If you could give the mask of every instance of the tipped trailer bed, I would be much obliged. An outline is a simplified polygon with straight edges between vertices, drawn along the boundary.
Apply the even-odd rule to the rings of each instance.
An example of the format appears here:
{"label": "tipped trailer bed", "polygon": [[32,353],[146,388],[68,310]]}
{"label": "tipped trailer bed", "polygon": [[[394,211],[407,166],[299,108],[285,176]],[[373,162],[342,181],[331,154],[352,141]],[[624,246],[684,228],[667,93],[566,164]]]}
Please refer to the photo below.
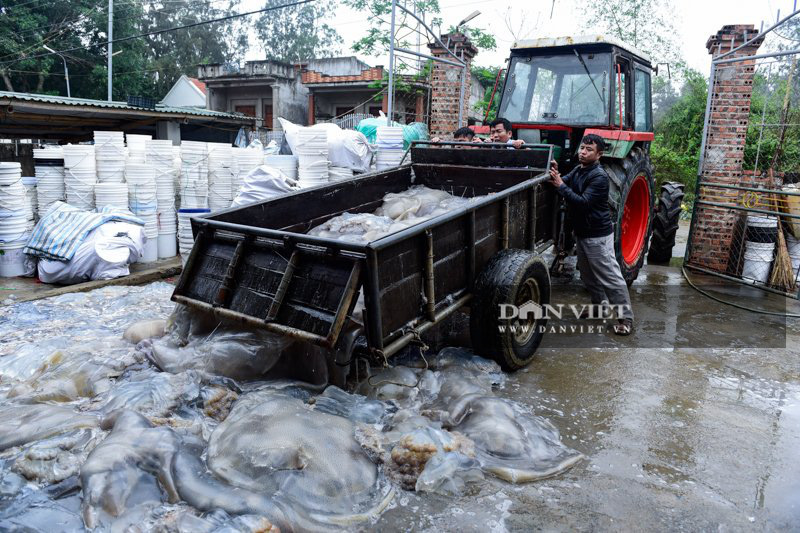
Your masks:
{"label": "tipped trailer bed", "polygon": [[[558,230],[557,202],[546,172],[553,155],[551,145],[530,145],[515,151],[503,146],[474,143],[413,143],[410,164],[191,219],[195,242],[172,297],[174,301],[221,317],[340,351],[347,330],[366,336],[362,346],[370,356],[388,358],[478,296],[485,307],[497,304],[479,276],[488,269],[516,270],[541,260],[536,255],[551,245]],[[364,244],[311,236],[307,231],[342,213],[371,213],[381,206],[384,194],[403,192],[416,184],[443,190],[460,197],[483,197],[458,209]],[[528,301],[549,302],[549,274],[536,263],[535,287],[516,297],[516,304]],[[501,345],[486,339],[472,327],[473,342],[490,352]],[[353,309],[363,290],[363,324],[353,318]],[[530,360],[515,358],[505,361],[506,368],[519,368]]]}

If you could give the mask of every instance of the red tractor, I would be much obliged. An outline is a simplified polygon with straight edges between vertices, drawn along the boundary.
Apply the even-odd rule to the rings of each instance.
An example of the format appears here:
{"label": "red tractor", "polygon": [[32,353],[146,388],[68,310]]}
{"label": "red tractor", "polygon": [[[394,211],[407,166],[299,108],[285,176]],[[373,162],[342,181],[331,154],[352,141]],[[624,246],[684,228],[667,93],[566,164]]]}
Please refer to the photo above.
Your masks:
{"label": "red tractor", "polygon": [[[651,62],[645,54],[626,44],[601,36],[583,36],[574,38],[546,38],[517,42],[512,50],[507,73],[500,97],[498,115],[511,121],[516,137],[528,143],[551,143],[563,176],[578,163],[576,153],[582,136],[593,133],[604,138],[608,146],[602,161],[610,179],[609,201],[615,226],[616,255],[629,285],[637,276],[650,247],[650,262],[669,261],[674,243],[683,196],[683,185],[665,182],[656,205],[653,169],[650,159],[650,143],[654,140],[651,98]],[[558,271],[570,248],[568,239],[561,238],[552,271]]]}

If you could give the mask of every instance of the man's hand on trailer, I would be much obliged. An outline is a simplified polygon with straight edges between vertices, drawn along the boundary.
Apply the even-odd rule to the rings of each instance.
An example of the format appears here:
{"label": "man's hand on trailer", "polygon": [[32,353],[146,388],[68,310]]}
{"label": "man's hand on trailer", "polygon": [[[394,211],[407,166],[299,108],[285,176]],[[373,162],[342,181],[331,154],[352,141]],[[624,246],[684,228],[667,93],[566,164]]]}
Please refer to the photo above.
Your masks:
{"label": "man's hand on trailer", "polygon": [[550,182],[552,184],[557,188],[564,184],[564,183],[558,170],[558,164],[554,159],[551,163],[549,172],[551,177]]}

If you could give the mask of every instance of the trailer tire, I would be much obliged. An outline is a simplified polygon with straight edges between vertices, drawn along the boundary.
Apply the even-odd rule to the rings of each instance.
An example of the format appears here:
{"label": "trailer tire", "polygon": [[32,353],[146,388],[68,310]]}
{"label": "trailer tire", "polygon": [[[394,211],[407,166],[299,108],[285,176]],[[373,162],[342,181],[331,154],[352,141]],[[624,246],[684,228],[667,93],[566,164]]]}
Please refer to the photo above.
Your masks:
{"label": "trailer tire", "polygon": [[614,231],[615,254],[625,281],[629,287],[637,277],[647,255],[653,221],[654,193],[655,186],[652,166],[649,155],[644,148],[638,146],[633,148],[625,159],[605,163],[604,167],[609,175],[609,204]]}
{"label": "trailer tire", "polygon": [[[511,304],[520,308],[530,301],[542,306],[550,302],[550,279],[547,265],[542,258],[526,250],[509,249],[500,251],[491,258],[476,280],[470,310],[470,332],[474,353],[493,359],[505,370],[515,370],[525,367],[531,362],[544,334],[547,319],[534,317],[535,308],[528,307],[528,316],[526,320],[503,318],[501,312],[501,304]],[[519,328],[527,324],[527,329]]]}
{"label": "trailer tire", "polygon": [[677,182],[663,182],[654,218],[648,258],[648,263],[668,263],[672,257],[672,250],[675,244],[675,239],[678,228],[684,194],[684,184]]}

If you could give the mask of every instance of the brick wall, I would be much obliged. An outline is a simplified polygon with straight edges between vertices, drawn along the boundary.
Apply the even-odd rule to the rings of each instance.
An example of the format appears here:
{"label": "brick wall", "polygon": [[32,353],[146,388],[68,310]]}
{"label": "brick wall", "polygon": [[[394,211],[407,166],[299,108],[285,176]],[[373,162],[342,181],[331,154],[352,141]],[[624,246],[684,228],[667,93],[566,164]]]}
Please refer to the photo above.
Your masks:
{"label": "brick wall", "polygon": [[[437,136],[447,139],[451,138],[454,131],[458,128],[459,104],[461,93],[461,68],[438,62],[434,62],[431,77],[431,108],[430,131],[431,136]],[[456,55],[467,63],[467,72],[464,91],[464,98],[461,104],[463,125],[466,125],[469,109],[469,97],[472,79],[469,74],[472,59],[477,53],[477,49],[466,36],[460,33],[444,34],[440,38]],[[453,60],[453,56],[437,43],[429,44],[433,56]]]}
{"label": "brick wall", "polygon": [[[751,59],[716,66],[713,86],[709,88],[711,95],[705,153],[700,179],[705,182],[735,185],[740,184],[743,178],[743,158],[750,112],[750,102],[756,61]],[[695,223],[692,239],[690,263],[721,272],[729,272],[734,269],[729,267],[730,251],[739,214],[734,210],[699,205],[695,209]],[[706,44],[709,53],[715,58],[741,45],[757,33],[753,25],[725,25],[717,34],[710,36]],[[732,205],[737,204],[739,192],[716,188],[701,188],[697,199]],[[725,58],[753,56],[764,39],[760,39]]]}

